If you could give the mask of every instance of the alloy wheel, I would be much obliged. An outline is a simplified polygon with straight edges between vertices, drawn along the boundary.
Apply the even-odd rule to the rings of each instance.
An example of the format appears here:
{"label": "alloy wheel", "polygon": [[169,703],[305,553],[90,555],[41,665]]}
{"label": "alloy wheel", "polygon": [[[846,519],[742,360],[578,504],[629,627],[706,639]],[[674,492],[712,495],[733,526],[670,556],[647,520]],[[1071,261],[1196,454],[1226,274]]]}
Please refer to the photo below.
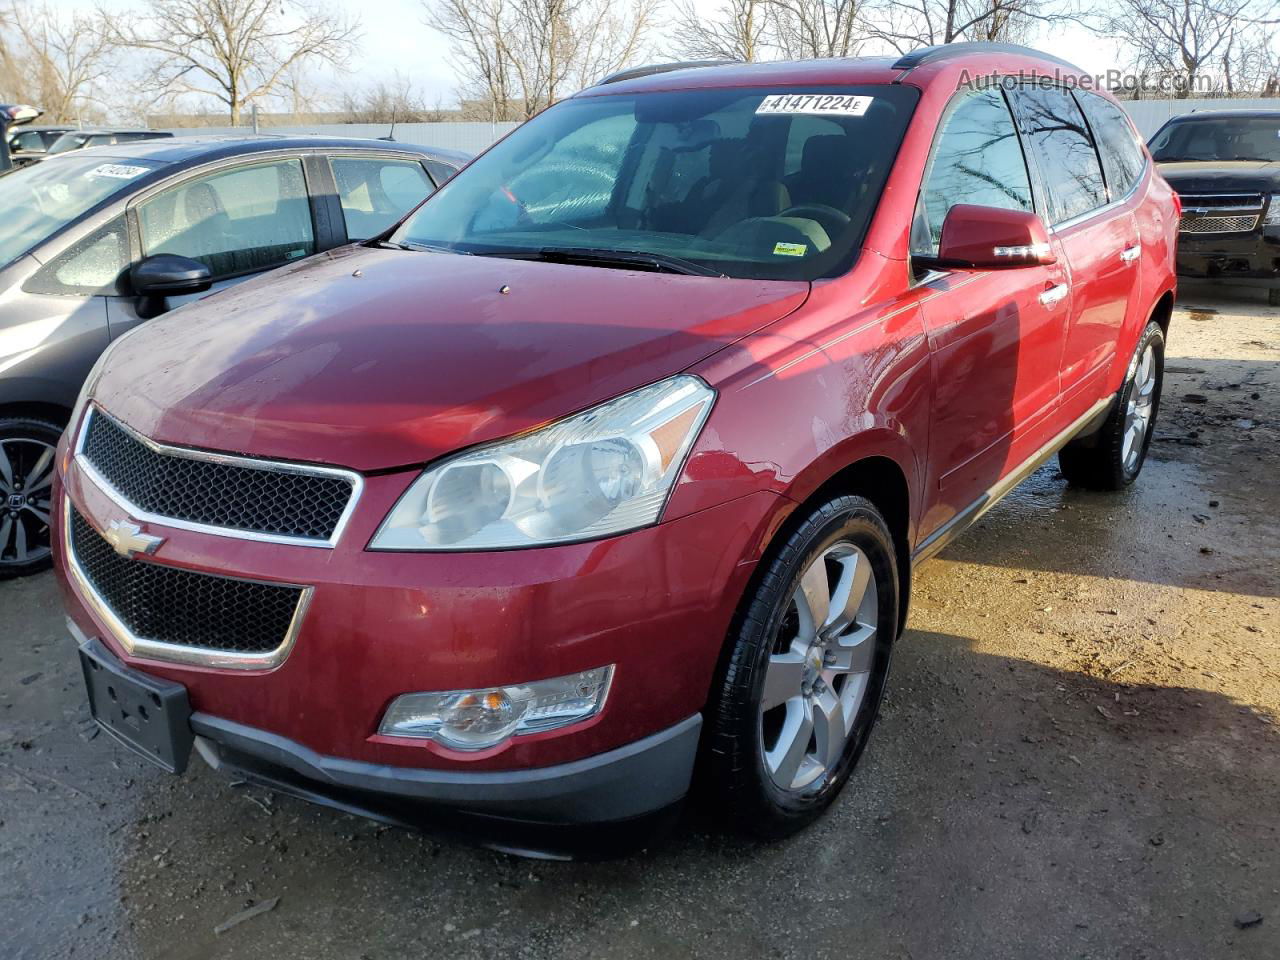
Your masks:
{"label": "alloy wheel", "polygon": [[23,437],[0,438],[0,560],[0,566],[24,566],[44,560],[50,553],[50,513],[52,497],[52,484],[56,451],[54,446],[40,440]]}
{"label": "alloy wheel", "polygon": [[776,786],[789,791],[801,791],[820,786],[840,763],[868,688],[877,647],[878,595],[876,577],[867,555],[850,541],[840,541],[826,548],[806,569],[782,619],[766,667],[760,706],[760,739],[765,767]]}
{"label": "alloy wheel", "polygon": [[1150,427],[1155,407],[1155,394],[1157,382],[1157,367],[1153,346],[1148,344],[1138,362],[1125,413],[1123,444],[1121,453],[1124,470],[1129,473],[1135,470],[1142,454],[1146,437]]}

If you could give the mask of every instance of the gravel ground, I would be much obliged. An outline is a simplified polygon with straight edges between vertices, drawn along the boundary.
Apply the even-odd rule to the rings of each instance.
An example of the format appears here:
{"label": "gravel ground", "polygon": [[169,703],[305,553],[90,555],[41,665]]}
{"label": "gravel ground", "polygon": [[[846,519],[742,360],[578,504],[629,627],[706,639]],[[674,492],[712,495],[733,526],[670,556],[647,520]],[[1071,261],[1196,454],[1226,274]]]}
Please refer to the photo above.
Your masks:
{"label": "gravel ground", "polygon": [[[882,722],[860,770],[828,817],[789,842],[763,846],[726,837],[692,817],[664,845],[622,861],[589,864],[526,861],[371,823],[226,782],[196,762],[180,780],[146,767],[93,730],[50,575],[0,586],[0,957],[187,958],[613,957],[1140,958],[1280,958],[1280,340],[1280,313],[1247,291],[1188,291],[1174,318],[1164,405],[1151,459],[1135,489],[1117,496],[1068,491],[1052,464],[1041,470],[961,540],[917,572],[911,624],[899,647]],[[220,934],[217,928],[249,907],[273,904]]]}

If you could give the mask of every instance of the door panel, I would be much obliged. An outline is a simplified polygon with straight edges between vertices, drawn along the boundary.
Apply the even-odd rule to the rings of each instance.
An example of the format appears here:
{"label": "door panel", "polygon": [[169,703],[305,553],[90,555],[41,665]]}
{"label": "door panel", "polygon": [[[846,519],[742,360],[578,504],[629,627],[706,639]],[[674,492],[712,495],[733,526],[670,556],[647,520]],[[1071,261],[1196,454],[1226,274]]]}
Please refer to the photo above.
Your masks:
{"label": "door panel", "polygon": [[952,275],[932,285],[943,294],[924,303],[924,321],[931,345],[935,390],[930,462],[942,509],[931,518],[938,525],[976,501],[1045,443],[1050,437],[1058,400],[1058,364],[1064,328],[1071,301],[1064,267],[1057,265]]}
{"label": "door panel", "polygon": [[1073,294],[1070,323],[1062,355],[1062,387],[1065,417],[1071,419],[1072,410],[1082,411],[1098,399],[1103,389],[1102,381],[1108,372],[1138,278],[1138,234],[1131,212],[1113,209],[1085,223],[1073,226],[1058,233],[1069,266]]}
{"label": "door panel", "polygon": [[[1058,370],[1071,299],[1064,264],[981,271],[955,271],[928,282],[933,294],[923,302],[923,318],[930,344],[934,386],[933,423],[930,451],[930,485],[938,497],[921,527],[925,535],[975,502],[1046,441],[1059,397]],[[957,93],[943,116],[922,184],[912,229],[912,257],[936,257],[943,224],[951,207],[961,203],[1037,212],[1022,144],[1002,91],[993,88]]]}

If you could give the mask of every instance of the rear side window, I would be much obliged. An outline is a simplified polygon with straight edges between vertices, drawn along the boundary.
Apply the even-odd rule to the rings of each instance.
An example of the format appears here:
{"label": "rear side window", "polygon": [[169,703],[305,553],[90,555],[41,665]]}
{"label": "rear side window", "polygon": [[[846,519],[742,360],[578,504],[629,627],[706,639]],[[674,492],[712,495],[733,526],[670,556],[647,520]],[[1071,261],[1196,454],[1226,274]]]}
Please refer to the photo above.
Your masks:
{"label": "rear side window", "polygon": [[301,161],[291,158],[273,162],[237,167],[189,180],[141,203],[138,209],[144,255],[167,253],[189,257],[208,265],[216,280],[269,268],[309,255],[315,250],[312,221]]}
{"label": "rear side window", "polygon": [[921,256],[936,256],[943,222],[950,208],[957,204],[970,204],[1029,211],[1033,209],[1031,186],[1022,150],[1012,118],[1000,91],[992,89],[962,94],[952,105],[942,121],[920,192],[912,234],[912,253]]}
{"label": "rear side window", "polygon": [[331,163],[350,240],[365,240],[382,233],[432,193],[435,189],[422,165],[415,160],[368,157],[332,157]]}
{"label": "rear side window", "polygon": [[1112,199],[1116,199],[1128,193],[1136,184],[1142,173],[1145,158],[1132,127],[1120,107],[1100,96],[1083,90],[1076,90],[1075,95],[1092,129]]}
{"label": "rear side window", "polygon": [[1100,163],[1083,116],[1069,92],[1058,88],[1023,85],[1015,94],[1022,129],[1045,182],[1052,223],[1056,224],[1083,214],[1106,203],[1106,192]]}

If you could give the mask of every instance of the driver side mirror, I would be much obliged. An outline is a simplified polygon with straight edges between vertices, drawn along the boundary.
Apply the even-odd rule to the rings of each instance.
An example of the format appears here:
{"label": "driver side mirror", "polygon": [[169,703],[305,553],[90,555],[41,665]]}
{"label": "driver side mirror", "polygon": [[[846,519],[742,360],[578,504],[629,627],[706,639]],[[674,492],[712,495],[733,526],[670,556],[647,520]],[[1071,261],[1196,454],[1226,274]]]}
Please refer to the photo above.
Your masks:
{"label": "driver side mirror", "polygon": [[974,269],[993,269],[1052,264],[1056,261],[1045,224],[1037,214],[1026,211],[959,203],[950,209],[943,222],[937,259],[942,265]]}
{"label": "driver side mirror", "polygon": [[156,254],[134,264],[130,270],[130,280],[133,291],[138,297],[138,314],[143,319],[150,319],[168,310],[167,300],[169,296],[199,293],[206,291],[212,286],[212,274],[207,266],[190,258],[169,254]]}

